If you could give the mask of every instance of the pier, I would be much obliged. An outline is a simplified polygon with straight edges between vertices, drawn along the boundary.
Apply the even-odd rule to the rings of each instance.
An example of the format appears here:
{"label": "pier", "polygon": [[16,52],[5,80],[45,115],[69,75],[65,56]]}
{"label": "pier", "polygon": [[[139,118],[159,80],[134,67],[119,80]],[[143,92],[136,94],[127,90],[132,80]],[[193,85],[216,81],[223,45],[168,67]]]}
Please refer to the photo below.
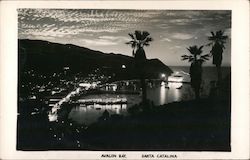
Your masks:
{"label": "pier", "polygon": [[110,98],[102,99],[98,98],[96,99],[80,99],[75,103],[82,104],[90,105],[97,104],[105,105],[108,104],[127,104],[127,99],[125,98]]}

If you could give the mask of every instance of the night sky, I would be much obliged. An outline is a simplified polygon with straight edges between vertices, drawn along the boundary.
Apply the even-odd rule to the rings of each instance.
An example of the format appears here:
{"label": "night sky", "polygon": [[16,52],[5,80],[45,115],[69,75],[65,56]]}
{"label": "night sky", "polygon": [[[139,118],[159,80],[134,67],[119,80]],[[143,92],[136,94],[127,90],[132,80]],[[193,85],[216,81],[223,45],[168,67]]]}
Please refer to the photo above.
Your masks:
{"label": "night sky", "polygon": [[[145,48],[147,58],[158,58],[167,65],[171,66],[186,65],[190,64],[187,62],[181,61],[181,55],[188,53],[186,48],[192,45],[204,45],[208,44],[207,36],[209,36],[211,31],[224,30],[225,34],[229,36],[224,53],[223,65],[231,65],[231,11],[213,10],[200,11],[198,10],[108,10],[84,9],[80,10],[72,9],[18,9],[18,39],[34,39],[45,40],[64,44],[68,43],[89,48],[95,50],[99,50],[108,53],[119,53],[131,56],[132,54],[132,48],[124,43],[130,40],[128,34],[137,30],[144,30],[148,31],[154,40],[149,47]],[[210,52],[211,46],[205,46],[203,50],[205,54]],[[212,65],[211,60],[204,64],[207,65]]]}

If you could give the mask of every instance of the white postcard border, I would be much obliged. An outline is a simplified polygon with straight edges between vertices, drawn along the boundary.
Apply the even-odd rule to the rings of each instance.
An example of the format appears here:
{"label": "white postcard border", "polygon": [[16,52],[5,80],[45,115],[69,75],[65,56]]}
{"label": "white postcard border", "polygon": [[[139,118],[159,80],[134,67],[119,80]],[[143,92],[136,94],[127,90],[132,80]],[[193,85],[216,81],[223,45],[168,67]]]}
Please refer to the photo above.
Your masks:
{"label": "white postcard border", "polygon": [[[245,159],[249,158],[249,96],[249,2],[245,0],[210,1],[205,1],[119,1],[34,1],[4,1],[0,2],[0,18],[1,22],[0,35],[1,39],[0,44],[0,73],[1,77],[0,86],[0,145],[0,158],[3,159],[102,159],[101,156],[104,153],[117,154],[126,154],[126,158],[121,159],[142,159],[142,153],[158,155],[158,154],[173,155],[178,157],[174,159]],[[104,151],[100,152],[94,151],[34,151],[30,152],[26,151],[16,151],[16,144],[17,98],[17,21],[17,8],[62,8],[117,9],[160,9],[189,10],[193,9],[198,10],[232,10],[232,38],[231,57],[232,61],[231,65],[232,79],[232,129],[231,133],[232,137],[231,141],[232,151],[228,152],[175,152],[171,151],[157,152],[146,152],[128,151],[124,152],[112,151]],[[118,159],[120,158],[109,158],[112,159]]]}

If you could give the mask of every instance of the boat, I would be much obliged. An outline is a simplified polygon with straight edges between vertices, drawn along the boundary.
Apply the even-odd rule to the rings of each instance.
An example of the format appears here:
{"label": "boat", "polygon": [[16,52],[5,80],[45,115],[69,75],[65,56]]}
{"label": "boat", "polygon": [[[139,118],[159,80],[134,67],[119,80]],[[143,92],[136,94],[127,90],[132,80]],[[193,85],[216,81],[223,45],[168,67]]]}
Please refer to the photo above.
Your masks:
{"label": "boat", "polygon": [[190,83],[191,79],[189,74],[183,71],[177,71],[175,72],[168,77],[168,84],[167,86],[168,88],[181,89],[183,85],[183,83]]}
{"label": "boat", "polygon": [[182,85],[176,88],[177,89],[181,89],[182,87]]}
{"label": "boat", "polygon": [[183,71],[177,71],[173,73],[168,77],[168,82],[175,82],[186,83],[190,83],[191,80],[190,75],[190,74]]}
{"label": "boat", "polygon": [[168,82],[182,82],[183,81],[183,77],[180,75],[172,75],[168,77]]}
{"label": "boat", "polygon": [[169,88],[180,89],[182,88],[183,84],[182,82],[169,82],[167,87]]}

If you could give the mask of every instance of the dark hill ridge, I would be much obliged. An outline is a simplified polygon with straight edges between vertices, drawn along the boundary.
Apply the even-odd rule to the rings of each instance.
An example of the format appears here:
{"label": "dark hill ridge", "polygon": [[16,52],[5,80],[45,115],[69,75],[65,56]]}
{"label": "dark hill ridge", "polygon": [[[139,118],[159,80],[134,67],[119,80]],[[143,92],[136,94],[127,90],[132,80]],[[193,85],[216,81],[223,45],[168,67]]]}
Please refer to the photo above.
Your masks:
{"label": "dark hill ridge", "polygon": [[[62,70],[62,68],[66,66],[70,67],[71,72],[75,73],[80,72],[88,72],[96,68],[105,68],[114,73],[123,77],[134,78],[138,75],[134,71],[134,61],[133,57],[128,56],[120,54],[109,53],[105,53],[74,45],[70,44],[59,44],[46,41],[38,40],[18,39],[19,59],[19,67],[23,70],[29,69],[33,69],[37,71],[42,73],[58,71]],[[148,59],[145,69],[147,72],[147,78],[157,78],[160,73],[165,73],[169,76],[173,71],[167,66],[157,59]],[[122,65],[126,65],[126,69],[121,68]]]}

